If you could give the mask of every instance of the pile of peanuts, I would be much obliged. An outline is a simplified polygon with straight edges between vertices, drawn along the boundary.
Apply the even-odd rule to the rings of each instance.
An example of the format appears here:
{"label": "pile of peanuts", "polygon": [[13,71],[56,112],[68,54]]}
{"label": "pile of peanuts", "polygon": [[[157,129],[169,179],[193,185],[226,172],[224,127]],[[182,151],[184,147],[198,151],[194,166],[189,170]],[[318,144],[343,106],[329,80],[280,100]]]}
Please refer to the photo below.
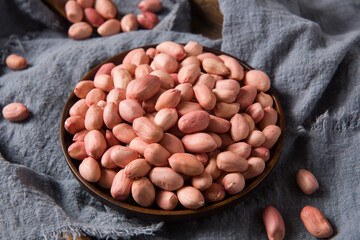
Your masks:
{"label": "pile of peanuts", "polygon": [[65,5],[65,11],[66,17],[72,24],[68,31],[68,37],[78,40],[89,38],[93,32],[94,27],[100,36],[108,36],[120,33],[121,31],[126,32],[137,30],[139,26],[145,29],[152,29],[158,24],[159,20],[155,13],[160,11],[162,8],[162,2],[159,0],[142,0],[137,7],[143,12],[136,16],[130,13],[123,16],[120,22],[116,19],[118,12],[114,3],[110,0],[68,0]]}
{"label": "pile of peanuts", "polygon": [[149,207],[155,202],[161,209],[172,210],[179,204],[189,209],[198,209],[207,202],[211,203],[221,201],[226,193],[235,194],[243,190],[246,180],[256,177],[264,171],[266,162],[270,157],[269,149],[273,147],[281,134],[281,130],[277,125],[278,114],[273,107],[273,99],[267,92],[270,88],[270,79],[264,72],[252,70],[245,73],[242,66],[232,57],[205,52],[200,44],[192,41],[183,46],[174,42],[166,41],[146,50],[140,48],[130,51],[124,58],[122,64],[116,66],[112,63],[106,63],[98,70],[93,80],[79,81],[74,90],[75,95],[80,98],[69,110],[70,117],[65,121],[65,129],[74,136],[68,151],[72,158],[82,161],[79,167],[80,175],[88,181],[110,190],[112,197],[121,201],[125,200],[131,195],[135,202],[144,207]]}

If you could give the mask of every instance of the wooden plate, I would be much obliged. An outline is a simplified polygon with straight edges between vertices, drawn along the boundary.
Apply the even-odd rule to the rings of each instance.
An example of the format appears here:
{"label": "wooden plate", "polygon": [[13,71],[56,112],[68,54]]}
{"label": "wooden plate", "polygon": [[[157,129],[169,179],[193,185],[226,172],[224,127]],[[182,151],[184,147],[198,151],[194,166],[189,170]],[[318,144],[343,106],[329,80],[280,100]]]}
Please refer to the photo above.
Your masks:
{"label": "wooden plate", "polygon": [[[282,133],[279,139],[275,145],[270,151],[271,157],[266,164],[265,170],[262,174],[255,178],[247,181],[245,187],[240,193],[233,195],[227,195],[222,201],[215,203],[208,203],[199,209],[195,210],[185,209],[179,205],[175,210],[170,211],[162,210],[154,205],[148,208],[142,207],[134,202],[134,200],[120,201],[113,199],[108,190],[102,188],[95,184],[87,182],[80,174],[78,169],[80,161],[72,159],[69,155],[67,150],[72,142],[72,136],[65,130],[64,125],[65,120],[69,117],[69,110],[74,103],[79,100],[72,90],[64,107],[61,118],[60,125],[60,138],[63,151],[67,163],[71,171],[82,186],[96,198],[111,208],[129,215],[149,220],[174,221],[180,221],[198,218],[208,216],[217,213],[242,201],[253,193],[266,178],[275,166],[277,162],[283,146],[285,126],[283,111],[277,96],[271,88],[267,93],[271,95],[274,101],[274,107],[278,114],[278,120],[277,124],[281,129]],[[120,64],[125,56],[131,49],[108,59],[91,70],[82,80],[92,80],[100,66],[106,63],[112,62],[116,65]],[[204,52],[211,52],[217,55],[225,54],[230,55],[214,49],[204,47]],[[253,69],[251,66],[242,61],[238,60],[246,71]],[[145,50],[156,45],[142,46]]]}

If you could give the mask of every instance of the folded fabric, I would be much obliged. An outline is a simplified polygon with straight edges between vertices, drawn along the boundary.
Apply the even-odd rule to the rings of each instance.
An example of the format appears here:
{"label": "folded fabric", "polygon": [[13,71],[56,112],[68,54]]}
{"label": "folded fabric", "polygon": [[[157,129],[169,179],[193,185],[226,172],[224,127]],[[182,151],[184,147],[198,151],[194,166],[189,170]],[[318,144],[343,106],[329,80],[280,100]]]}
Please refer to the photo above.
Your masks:
{"label": "folded fabric", "polygon": [[[224,17],[222,40],[212,40],[190,33],[190,7],[186,0],[162,0],[165,8],[159,15],[161,21],[154,30],[143,30],[106,37],[75,41],[67,37],[64,20],[50,10],[41,1],[27,0],[17,0],[0,2],[0,19],[4,26],[0,32],[0,47],[2,64],[9,53],[16,53],[25,57],[29,63],[29,68],[21,71],[12,71],[3,64],[0,67],[0,108],[11,102],[23,102],[32,113],[28,119],[19,123],[12,123],[0,118],[0,219],[0,239],[56,239],[67,233],[77,236],[84,235],[107,239],[266,239],[266,232],[260,216],[263,208],[271,204],[281,212],[286,226],[286,239],[308,239],[312,236],[306,230],[299,217],[301,209],[307,205],[316,206],[327,216],[335,231],[335,239],[357,239],[360,233],[359,194],[360,166],[358,162],[360,140],[359,136],[360,50],[360,5],[356,0],[336,1],[312,1],[252,0],[234,1],[218,0]],[[266,72],[272,80],[272,86],[279,97],[285,113],[286,131],[284,148],[277,165],[261,187],[250,197],[232,208],[210,217],[178,223],[167,223],[143,220],[125,215],[105,206],[85,191],[74,178],[66,164],[61,148],[59,136],[59,126],[61,113],[66,100],[77,82],[92,68],[106,59],[123,51],[143,45],[154,44],[167,40],[181,42],[196,41],[205,46],[217,48],[247,62],[255,68]],[[311,196],[304,195],[296,186],[295,175],[299,168],[309,169],[316,176],[321,188]],[[125,13],[138,13],[137,1],[119,1],[113,1]]]}

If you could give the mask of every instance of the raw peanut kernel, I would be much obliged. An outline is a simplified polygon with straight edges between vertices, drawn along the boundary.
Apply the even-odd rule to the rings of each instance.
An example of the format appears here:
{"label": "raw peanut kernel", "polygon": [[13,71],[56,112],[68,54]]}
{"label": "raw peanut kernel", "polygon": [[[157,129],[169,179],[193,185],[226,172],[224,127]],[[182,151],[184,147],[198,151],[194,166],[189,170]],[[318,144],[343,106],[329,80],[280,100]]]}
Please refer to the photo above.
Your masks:
{"label": "raw peanut kernel", "polygon": [[263,220],[267,233],[269,239],[272,240],[280,240],[284,239],[285,233],[285,225],[282,217],[278,210],[272,206],[267,206],[263,211],[262,216]]}
{"label": "raw peanut kernel", "polygon": [[116,6],[113,4],[111,0],[96,0],[95,3],[95,9],[100,15],[106,19],[113,19],[116,17],[117,11]]}
{"label": "raw peanut kernel", "polygon": [[143,12],[149,11],[155,13],[160,11],[161,9],[162,11],[162,2],[159,0],[143,0],[138,4],[138,8]]}
{"label": "raw peanut kernel", "polygon": [[29,116],[30,112],[23,103],[10,103],[3,108],[2,113],[5,119],[15,122],[17,121],[21,121],[25,119]]}
{"label": "raw peanut kernel", "polygon": [[313,174],[309,171],[304,169],[299,169],[296,175],[296,181],[299,187],[306,195],[310,195],[316,191],[319,187],[318,181],[317,180]]}
{"label": "raw peanut kernel", "polygon": [[156,14],[155,14],[151,12],[147,11],[137,15],[137,20],[140,26],[145,29],[152,29],[159,23],[159,19]]}
{"label": "raw peanut kernel", "polygon": [[82,40],[90,37],[93,31],[92,27],[87,23],[85,22],[77,22],[70,26],[69,30],[68,31],[68,36],[73,39],[76,40]]}
{"label": "raw peanut kernel", "polygon": [[65,5],[65,11],[67,19],[72,23],[76,23],[81,21],[83,18],[83,11],[80,5],[75,1],[67,1]]}
{"label": "raw peanut kernel", "polygon": [[332,236],[333,232],[333,230],[325,215],[318,209],[314,207],[310,206],[305,206],[302,210],[300,214],[301,219],[304,225],[310,234],[317,238],[328,238]]}
{"label": "raw peanut kernel", "polygon": [[138,29],[138,25],[136,17],[134,14],[126,14],[121,20],[121,28],[123,32],[127,32],[134,31]]}
{"label": "raw peanut kernel", "polygon": [[27,68],[28,64],[25,58],[17,55],[15,54],[10,54],[6,59],[6,65],[13,70],[21,70]]}

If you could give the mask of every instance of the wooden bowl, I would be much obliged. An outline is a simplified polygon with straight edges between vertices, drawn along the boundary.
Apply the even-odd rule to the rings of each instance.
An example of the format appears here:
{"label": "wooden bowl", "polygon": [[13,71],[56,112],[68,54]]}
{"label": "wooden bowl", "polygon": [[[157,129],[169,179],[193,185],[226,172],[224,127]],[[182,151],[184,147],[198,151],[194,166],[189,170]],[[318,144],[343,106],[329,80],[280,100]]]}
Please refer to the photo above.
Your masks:
{"label": "wooden bowl", "polygon": [[[124,201],[119,201],[112,198],[109,190],[104,189],[97,185],[86,181],[80,174],[78,169],[80,161],[72,159],[69,155],[67,150],[72,142],[72,136],[65,130],[64,125],[65,120],[69,117],[69,110],[74,103],[79,100],[72,90],[69,96],[63,110],[60,123],[60,137],[63,151],[67,163],[75,177],[85,189],[95,197],[106,205],[116,210],[132,216],[150,220],[173,221],[180,221],[198,218],[208,216],[217,213],[242,201],[253,193],[265,179],[274,167],[277,162],[283,146],[285,125],[283,112],[279,101],[274,91],[271,88],[267,93],[271,95],[274,101],[274,107],[278,114],[278,120],[277,124],[281,129],[282,133],[279,139],[275,145],[270,151],[271,157],[266,164],[265,169],[262,174],[253,179],[246,181],[245,187],[240,193],[233,195],[227,195],[222,201],[215,203],[207,203],[199,209],[195,210],[186,209],[179,205],[175,210],[168,211],[162,210],[154,205],[148,208],[142,207],[136,203],[131,199]],[[94,78],[96,72],[103,64],[112,62],[116,65],[120,64],[125,56],[131,49],[108,59],[91,70],[82,80],[90,80]],[[204,52],[211,52],[217,55],[225,54],[230,55],[214,49],[204,47]],[[238,60],[246,71],[254,69],[244,62]],[[142,46],[145,49],[152,47],[157,45]]]}

